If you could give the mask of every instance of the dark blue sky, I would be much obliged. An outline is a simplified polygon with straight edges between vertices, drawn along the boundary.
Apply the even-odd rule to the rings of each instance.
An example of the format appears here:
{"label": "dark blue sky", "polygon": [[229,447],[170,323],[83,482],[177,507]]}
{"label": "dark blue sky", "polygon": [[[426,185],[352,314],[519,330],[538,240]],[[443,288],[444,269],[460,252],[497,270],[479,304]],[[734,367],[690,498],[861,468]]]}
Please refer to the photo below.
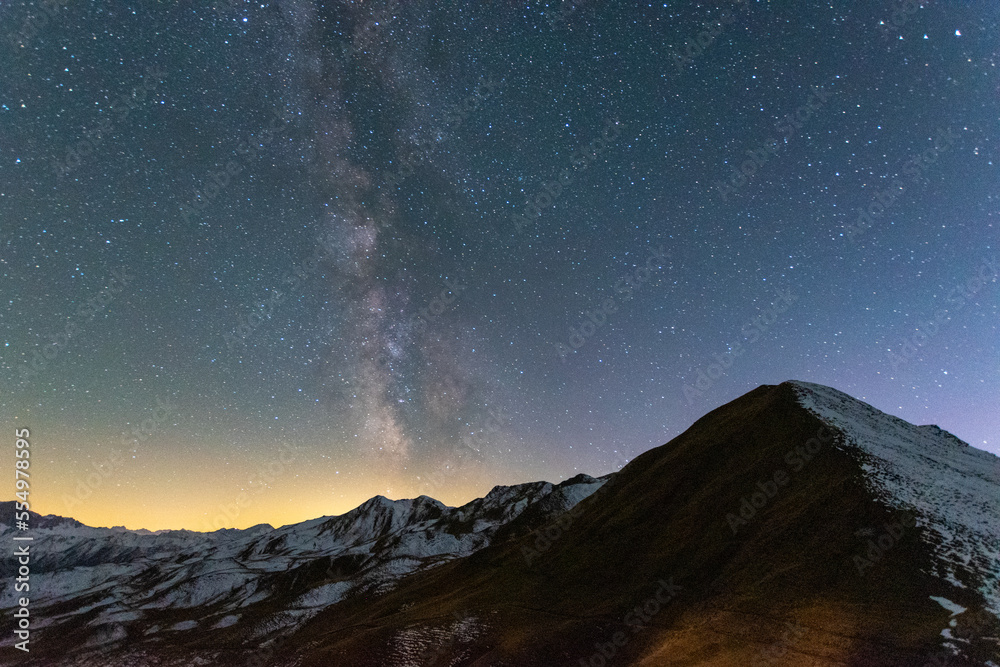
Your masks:
{"label": "dark blue sky", "polygon": [[[485,494],[494,484],[602,473],[680,433],[705,412],[758,386],[794,378],[831,385],[915,423],[936,423],[976,446],[998,453],[998,284],[998,10],[993,3],[611,3],[555,3],[239,2],[158,10],[124,3],[73,3],[56,11],[20,2],[0,6],[0,276],[4,423],[33,429],[38,509],[97,524],[155,528],[281,523],[345,511],[377,493],[396,498],[426,493],[452,505]],[[281,448],[293,448],[292,462],[274,463]]]}

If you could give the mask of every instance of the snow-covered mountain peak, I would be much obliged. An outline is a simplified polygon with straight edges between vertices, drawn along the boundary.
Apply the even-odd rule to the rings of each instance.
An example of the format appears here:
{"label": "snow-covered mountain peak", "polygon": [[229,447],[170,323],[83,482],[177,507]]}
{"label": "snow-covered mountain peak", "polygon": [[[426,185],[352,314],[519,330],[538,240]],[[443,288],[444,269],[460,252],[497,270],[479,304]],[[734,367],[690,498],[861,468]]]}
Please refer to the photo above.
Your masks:
{"label": "snow-covered mountain peak", "polygon": [[858,455],[867,483],[878,498],[889,506],[914,512],[917,516],[917,525],[927,529],[923,534],[936,556],[938,569],[934,574],[960,588],[975,587],[983,594],[993,614],[1000,615],[1000,457],[972,447],[936,425],[917,426],[888,414],[833,388],[805,382],[789,382],[801,406],[844,435],[844,446]]}

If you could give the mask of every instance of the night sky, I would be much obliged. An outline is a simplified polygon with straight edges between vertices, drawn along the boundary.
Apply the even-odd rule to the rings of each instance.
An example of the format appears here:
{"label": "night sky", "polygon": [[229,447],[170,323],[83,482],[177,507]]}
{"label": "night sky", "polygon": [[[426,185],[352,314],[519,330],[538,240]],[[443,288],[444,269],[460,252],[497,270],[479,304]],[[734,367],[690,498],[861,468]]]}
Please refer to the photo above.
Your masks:
{"label": "night sky", "polygon": [[8,1],[0,5],[0,345],[3,386],[0,415],[12,453],[15,427],[31,429],[32,509],[97,525],[205,530],[291,522],[345,512],[378,493],[395,499],[427,494],[453,506],[484,494],[494,485],[607,473],[682,432],[706,412],[760,385],[796,379],[831,385],[911,422],[937,424],[975,446],[1000,454],[1000,289],[999,8],[995,2],[658,2],[320,2],[113,3],[53,1],[48,7]]}

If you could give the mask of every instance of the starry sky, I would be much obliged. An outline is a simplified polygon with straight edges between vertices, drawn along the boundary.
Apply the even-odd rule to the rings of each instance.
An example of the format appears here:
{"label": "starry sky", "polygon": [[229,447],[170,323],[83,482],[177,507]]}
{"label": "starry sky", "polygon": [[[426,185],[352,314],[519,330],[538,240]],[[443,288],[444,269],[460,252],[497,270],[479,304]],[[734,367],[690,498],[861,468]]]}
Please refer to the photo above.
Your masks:
{"label": "starry sky", "polygon": [[204,530],[292,522],[347,511],[377,493],[395,499],[427,494],[453,506],[485,494],[494,485],[607,473],[682,432],[704,413],[761,385],[796,379],[828,384],[914,423],[936,423],[973,445],[1000,454],[1000,342],[998,112],[1000,108],[1000,9],[994,2],[608,2],[600,0],[453,3],[418,0],[143,3],[0,3],[0,374],[0,416],[13,452],[14,428],[31,429],[32,510],[74,517],[91,525]]}

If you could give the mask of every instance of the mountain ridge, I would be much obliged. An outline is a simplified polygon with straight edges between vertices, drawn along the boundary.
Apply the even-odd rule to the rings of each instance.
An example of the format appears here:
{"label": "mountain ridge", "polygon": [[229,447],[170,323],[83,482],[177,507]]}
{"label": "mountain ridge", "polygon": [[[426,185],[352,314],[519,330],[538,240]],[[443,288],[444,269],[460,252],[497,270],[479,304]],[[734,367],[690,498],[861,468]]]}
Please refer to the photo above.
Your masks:
{"label": "mountain ridge", "polygon": [[425,497],[396,501],[371,499],[351,512],[279,528],[245,541],[208,533],[191,536],[116,535],[124,552],[145,564],[130,586],[110,554],[84,539],[68,544],[50,583],[71,593],[40,608],[60,630],[61,646],[79,651],[79,665],[190,664],[195,657],[222,665],[373,665],[398,667],[445,659],[455,665],[572,665],[612,659],[635,665],[858,664],[910,666],[945,651],[948,664],[990,666],[1000,649],[1000,627],[992,593],[997,570],[989,554],[999,536],[988,518],[1000,512],[1000,460],[938,429],[911,425],[838,391],[806,382],[762,386],[710,412],[666,445],[644,452],[615,474],[502,487],[457,509]]}

